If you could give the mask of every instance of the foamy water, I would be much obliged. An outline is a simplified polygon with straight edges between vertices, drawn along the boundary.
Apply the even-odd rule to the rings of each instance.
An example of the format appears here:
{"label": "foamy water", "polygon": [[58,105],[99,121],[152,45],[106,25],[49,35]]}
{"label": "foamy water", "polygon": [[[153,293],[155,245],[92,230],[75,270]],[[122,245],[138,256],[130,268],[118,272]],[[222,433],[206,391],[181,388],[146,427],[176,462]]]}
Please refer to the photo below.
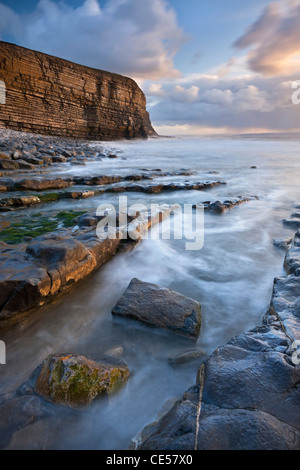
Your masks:
{"label": "foamy water", "polygon": [[[0,394],[13,392],[31,373],[38,364],[50,353],[72,352],[86,355],[96,360],[102,353],[115,346],[123,346],[125,359],[132,374],[126,386],[108,400],[100,401],[85,412],[75,412],[59,407],[53,407],[48,425],[56,431],[52,448],[122,449],[127,447],[134,436],[147,424],[156,419],[167,400],[178,398],[196,379],[197,363],[171,366],[167,359],[196,347],[191,342],[175,335],[157,331],[131,321],[113,321],[110,311],[133,277],[159,284],[200,301],[202,308],[202,330],[196,345],[208,354],[235,335],[258,325],[269,304],[274,277],[283,274],[283,252],[273,246],[273,238],[292,236],[294,231],[283,226],[281,220],[291,214],[293,203],[300,200],[299,188],[300,172],[298,142],[288,141],[155,139],[147,141],[107,143],[104,147],[118,154],[119,158],[68,169],[69,174],[131,174],[142,168],[174,171],[183,168],[192,168],[196,175],[177,177],[178,181],[223,179],[228,183],[205,191],[178,191],[154,195],[128,193],[128,203],[169,203],[190,204],[234,197],[255,195],[259,198],[233,208],[220,215],[205,213],[204,247],[198,251],[186,251],[185,240],[148,239],[143,241],[133,252],[118,255],[70,293],[23,321],[20,326],[5,335],[7,350],[7,366],[1,366]],[[107,194],[91,200],[77,201],[60,201],[54,205],[60,209],[93,210],[104,201],[118,204],[118,194]],[[54,204],[46,204],[45,211],[53,212]],[[31,210],[40,212],[40,208]]]}

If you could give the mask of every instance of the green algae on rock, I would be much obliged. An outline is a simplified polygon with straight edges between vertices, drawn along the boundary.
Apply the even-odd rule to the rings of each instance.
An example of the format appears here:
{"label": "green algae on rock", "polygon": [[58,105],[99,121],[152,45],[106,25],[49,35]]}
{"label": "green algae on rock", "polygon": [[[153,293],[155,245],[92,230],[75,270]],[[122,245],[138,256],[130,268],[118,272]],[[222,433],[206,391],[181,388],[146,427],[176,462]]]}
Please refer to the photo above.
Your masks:
{"label": "green algae on rock", "polygon": [[107,395],[117,390],[122,384],[126,382],[130,374],[128,366],[124,363],[120,364],[101,363],[97,363],[81,355],[67,354],[61,355],[51,355],[46,358],[42,365],[41,371],[37,379],[35,387],[35,391],[47,400],[57,404],[66,405],[75,408],[81,408],[90,405],[97,398],[101,396]]}
{"label": "green algae on rock", "polygon": [[8,244],[17,244],[22,242],[25,237],[35,238],[42,235],[58,230],[59,226],[66,227],[71,227],[75,224],[74,219],[84,214],[84,211],[75,211],[72,210],[68,211],[62,211],[50,217],[46,215],[36,214],[30,217],[26,216],[20,221],[16,222],[12,222],[6,227],[0,230],[0,240]]}

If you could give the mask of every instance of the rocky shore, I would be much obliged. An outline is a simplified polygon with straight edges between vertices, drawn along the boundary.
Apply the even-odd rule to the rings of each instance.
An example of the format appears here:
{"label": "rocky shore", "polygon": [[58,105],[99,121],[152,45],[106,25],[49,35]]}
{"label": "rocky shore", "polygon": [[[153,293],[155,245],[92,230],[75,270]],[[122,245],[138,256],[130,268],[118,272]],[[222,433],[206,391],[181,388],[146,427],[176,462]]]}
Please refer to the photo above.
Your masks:
{"label": "rocky shore", "polygon": [[[160,168],[142,168],[132,172],[111,175],[104,172],[86,176],[66,175],[64,170],[93,161],[100,164],[108,158],[115,159],[123,158],[106,149],[80,141],[24,134],[1,130],[0,159],[1,170],[0,185],[0,327],[3,331],[20,322],[22,318],[63,294],[71,295],[71,290],[117,254],[135,248],[149,229],[176,211],[177,204],[160,204],[159,209],[145,209],[130,215],[116,214],[116,228],[108,224],[99,236],[98,225],[106,216],[96,214],[93,204],[88,210],[58,209],[56,205],[65,200],[100,202],[103,195],[136,192],[154,195],[178,191],[208,191],[227,182],[215,178],[216,171],[206,178],[201,179],[189,168],[166,172]],[[263,317],[262,325],[235,337],[208,357],[205,352],[194,347],[187,352],[166,358],[166,362],[173,367],[192,362],[198,370],[195,384],[157,421],[148,425],[132,444],[132,448],[158,450],[225,449],[296,449],[300,447],[300,422],[298,413],[300,402],[300,372],[295,341],[299,339],[300,257],[300,229],[291,240],[274,240],[274,245],[286,250],[285,261],[286,276],[275,279],[270,307]],[[94,359],[75,351],[53,350],[14,393],[0,398],[0,447],[9,449],[24,448],[51,448],[61,423],[53,410],[61,406],[63,420],[65,407],[80,415],[87,406],[92,409],[98,398],[106,399],[131,380],[131,370],[121,358],[123,349],[119,346]],[[200,303],[173,290],[134,277],[111,310],[112,319],[143,324],[151,336],[157,329],[165,334],[197,340],[202,324]],[[258,200],[256,195],[227,196],[199,202],[194,201],[193,208],[203,207],[211,218],[223,217],[225,212],[241,204]],[[300,228],[297,203],[292,216],[282,222],[286,225]],[[50,205],[52,209],[50,217],[42,210]],[[39,206],[40,213],[29,212]],[[138,236],[134,239],[129,235],[133,232]]]}
{"label": "rocky shore", "polygon": [[[223,180],[214,180],[215,172],[211,172],[211,178],[205,181],[195,180],[193,170],[184,168],[174,171],[163,171],[159,168],[153,169],[139,169],[135,174],[115,175],[100,174],[92,176],[63,175],[63,168],[92,161],[99,162],[100,167],[102,159],[119,157],[98,145],[92,146],[87,142],[55,137],[48,137],[0,129],[0,165],[2,169],[0,184],[2,195],[0,199],[0,211],[4,216],[12,211],[22,211],[23,218],[14,223],[5,218],[0,221],[0,327],[18,320],[19,315],[45,304],[50,298],[69,290],[75,284],[84,279],[106,262],[119,250],[129,250],[139,240],[132,241],[125,231],[133,228],[133,217],[127,217],[127,227],[121,227],[119,235],[114,238],[99,239],[96,232],[97,223],[102,219],[92,212],[74,211],[60,211],[50,219],[42,215],[26,218],[26,210],[38,206],[42,209],[45,204],[54,204],[59,200],[97,198],[104,194],[114,193],[135,192],[154,194],[173,191],[204,191],[219,185],[226,184]],[[174,210],[173,206],[163,205],[159,210],[137,214],[133,229],[141,233],[160,221]],[[221,201],[208,201],[203,204],[204,209],[217,214],[240,203],[250,201],[253,197],[240,196],[234,199]],[[183,176],[194,179],[183,182],[175,179]],[[54,172],[63,176],[52,177]],[[169,182],[173,177],[175,182]]]}
{"label": "rocky shore", "polygon": [[298,230],[286,254],[284,264],[288,275],[275,279],[270,307],[263,317],[262,325],[233,338],[226,344],[218,348],[207,359],[203,358],[197,374],[196,384],[189,388],[168,413],[156,422],[148,425],[137,438],[135,446],[142,450],[276,450],[295,450],[300,448],[300,383],[299,352],[298,348],[300,333],[299,301],[300,297],[300,230]]}

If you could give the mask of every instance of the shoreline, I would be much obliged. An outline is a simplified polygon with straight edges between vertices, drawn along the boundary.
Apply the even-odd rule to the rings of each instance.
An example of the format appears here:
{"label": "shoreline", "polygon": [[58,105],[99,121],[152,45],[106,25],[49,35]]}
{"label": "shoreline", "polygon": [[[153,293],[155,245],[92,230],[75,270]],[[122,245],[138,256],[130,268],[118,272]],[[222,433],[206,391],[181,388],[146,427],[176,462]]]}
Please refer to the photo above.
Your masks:
{"label": "shoreline", "polygon": [[139,450],[291,450],[300,450],[300,417],[299,413],[300,397],[299,385],[300,381],[300,354],[297,350],[300,334],[299,300],[300,296],[300,229],[295,234],[291,247],[286,251],[284,262],[287,275],[274,279],[273,290],[269,309],[263,316],[261,325],[234,337],[224,345],[217,348],[208,358],[203,361],[197,372],[196,384],[190,387],[168,412],[157,421],[146,426],[132,442],[132,448]]}
{"label": "shoreline", "polygon": [[[270,397],[281,408],[282,396],[277,400],[275,391],[276,379],[268,368],[279,365],[281,385],[284,391],[284,381],[288,378],[289,390],[297,391],[300,369],[291,364],[292,351],[291,344],[296,338],[295,333],[287,333],[291,317],[283,318],[281,299],[286,295],[288,305],[295,289],[299,297],[299,257],[300,233],[296,233],[292,247],[287,250],[285,266],[290,270],[285,279],[281,278],[274,284],[272,312],[265,316],[263,326],[239,335],[218,349],[204,361],[198,378],[200,382],[189,389],[170,411],[154,425],[149,425],[142,433],[142,441],[137,448],[160,449],[194,449],[196,436],[197,449],[222,447],[227,448],[248,448],[247,444],[259,447],[259,441],[235,442],[230,433],[231,421],[234,435],[242,435],[262,430],[263,434],[258,438],[275,448],[279,446],[279,437],[287,448],[300,447],[300,440],[296,409],[287,409],[288,416],[269,409],[266,404]],[[121,244],[119,238],[110,243],[99,240],[94,233],[98,220],[94,213],[85,212],[72,218],[71,225],[24,240],[18,245],[0,243],[1,254],[6,251],[5,269],[10,257],[16,269],[16,259],[23,259],[28,273],[33,269],[41,281],[33,285],[35,291],[26,288],[26,276],[18,280],[19,284],[6,286],[12,312],[26,299],[33,300],[32,308],[23,311],[22,318],[32,311],[36,312],[38,307],[64,294],[70,295],[76,283],[86,279],[115,254],[119,248],[123,250],[133,249],[134,243]],[[29,156],[20,148],[18,158],[5,158],[1,161],[17,161],[34,158],[42,160],[42,155],[47,156],[49,161],[27,163],[34,166],[29,172],[31,180],[38,179],[43,185],[52,172],[52,168],[61,173],[68,162],[84,163],[84,157],[78,149],[79,155],[66,155],[61,161],[53,162],[62,149],[65,139],[49,137],[49,141],[56,139],[61,149],[50,149],[49,156],[37,149],[35,156]],[[144,189],[149,187],[153,193],[172,190],[172,185],[165,186],[159,184],[159,177],[184,175],[191,176],[190,170],[180,173],[163,173],[161,169],[152,170],[148,169],[130,176],[128,186],[124,184],[125,180],[98,180],[107,176],[100,174],[94,185],[104,184],[109,192],[119,192],[119,184],[125,191],[132,187],[142,192],[135,181],[140,181]],[[128,220],[128,224],[133,221],[138,223],[141,231],[148,228],[152,221],[160,223],[162,217],[148,213],[136,215],[136,219]],[[206,208],[216,214],[249,199],[233,199],[223,204],[219,201],[208,202]],[[53,254],[59,245],[66,245],[61,259],[53,266]],[[109,157],[109,150],[100,156],[90,147],[91,153],[90,158],[101,164],[101,160]],[[19,173],[19,169],[6,170],[2,181]],[[38,139],[46,141],[48,137],[24,134],[24,140]],[[51,187],[40,189],[45,192],[63,188],[55,188],[56,180],[52,178]],[[242,374],[249,367],[249,378],[234,377],[234,373]],[[261,378],[259,385],[263,388],[255,387],[251,382],[252,378],[257,379],[257,373]],[[85,198],[84,192],[70,190],[80,198]],[[213,435],[212,440],[201,441],[203,435]],[[292,227],[294,222],[299,226],[297,218],[287,219]],[[90,190],[91,180],[86,178],[84,184]],[[265,383],[262,376],[267,369],[269,375]],[[261,394],[255,402],[255,393],[251,399],[252,391]],[[2,195],[11,190],[13,186],[7,186]],[[18,215],[21,206],[17,205],[14,209]],[[16,400],[25,400],[23,392]],[[32,205],[23,204],[24,212]],[[236,406],[243,399],[251,401]],[[294,443],[288,437],[294,432]],[[248,383],[249,391],[244,387],[243,383]],[[248,424],[248,431],[240,427]],[[41,212],[46,201],[41,201]],[[166,206],[166,215],[172,209]],[[267,365],[260,368],[259,361]],[[75,222],[79,227],[73,232]],[[189,189],[189,182],[182,189]],[[16,323],[22,316],[15,316]],[[31,187],[24,190],[35,192]],[[172,440],[174,432],[178,439]],[[13,324],[7,324],[5,331]],[[291,372],[294,366],[295,378]],[[223,375],[223,368],[229,375]],[[289,286],[291,279],[296,282]],[[110,158],[120,158],[112,154]],[[31,400],[37,395],[29,395]],[[184,433],[180,431],[183,421],[183,428]],[[3,154],[7,150],[2,146]],[[152,177],[158,183],[151,182]],[[196,185],[190,185],[194,191]],[[24,170],[22,176],[26,180]],[[293,395],[292,401],[298,397]],[[295,331],[299,332],[298,324]],[[219,441],[216,436],[222,436]]]}

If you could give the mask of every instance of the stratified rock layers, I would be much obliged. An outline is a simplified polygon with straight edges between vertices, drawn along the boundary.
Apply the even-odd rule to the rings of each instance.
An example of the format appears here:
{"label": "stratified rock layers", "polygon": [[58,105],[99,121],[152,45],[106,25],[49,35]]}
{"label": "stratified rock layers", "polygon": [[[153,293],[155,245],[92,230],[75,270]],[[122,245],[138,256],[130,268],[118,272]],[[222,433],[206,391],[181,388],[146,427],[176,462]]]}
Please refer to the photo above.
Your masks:
{"label": "stratified rock layers", "polygon": [[58,58],[11,44],[0,41],[0,80],[5,83],[6,91],[6,104],[0,104],[0,126],[22,131],[52,135],[101,140],[109,140],[123,138],[145,138],[149,135],[156,135],[152,127],[146,107],[146,101],[144,93],[132,79],[115,74],[83,66]]}

